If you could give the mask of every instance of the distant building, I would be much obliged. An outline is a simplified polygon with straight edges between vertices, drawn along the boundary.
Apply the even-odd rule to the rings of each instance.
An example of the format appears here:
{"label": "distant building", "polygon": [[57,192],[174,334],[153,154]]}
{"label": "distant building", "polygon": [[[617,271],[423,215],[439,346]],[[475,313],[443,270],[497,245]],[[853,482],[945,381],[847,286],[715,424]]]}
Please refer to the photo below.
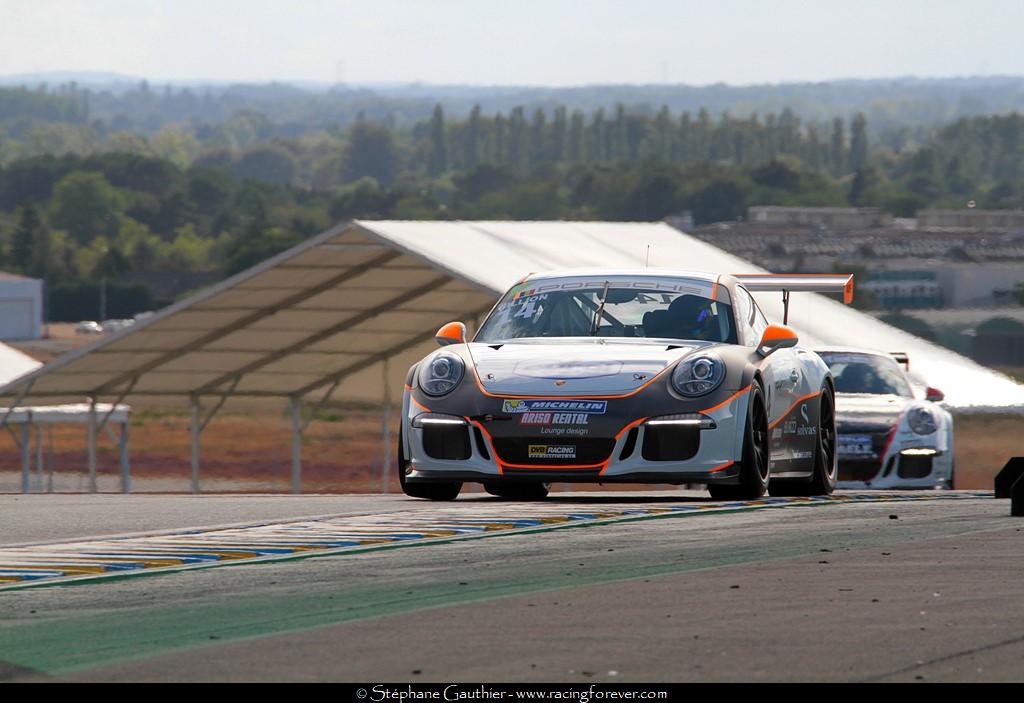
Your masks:
{"label": "distant building", "polygon": [[866,279],[857,284],[861,290],[872,293],[878,301],[880,307],[887,309],[930,308],[940,307],[942,302],[942,293],[937,272],[933,270],[893,270],[876,270],[869,273]]}
{"label": "distant building", "polygon": [[16,340],[37,339],[42,335],[43,305],[43,281],[2,272],[0,272],[0,340]]}
{"label": "distant building", "polygon": [[892,222],[892,217],[878,208],[801,207],[767,206],[753,206],[748,209],[748,222],[770,225],[818,225],[833,229],[867,228],[889,226]]}
{"label": "distant building", "polygon": [[871,292],[878,298],[879,306],[884,309],[965,308],[991,308],[995,306],[1017,304],[1017,286],[1024,283],[1024,268],[1017,263],[995,262],[963,263],[941,261],[915,262],[909,259],[887,261],[891,268],[874,267],[858,284],[860,289]]}
{"label": "distant building", "polygon": [[1024,266],[1016,262],[983,262],[981,263],[944,263],[934,265],[943,294],[942,299],[942,307],[965,308],[982,308],[991,307],[1001,304],[1013,304],[1012,293],[1016,291],[1018,285],[1024,284]]}
{"label": "distant building", "polygon": [[1024,210],[982,210],[974,209],[954,210],[924,209],[917,212],[917,228],[969,229],[974,230],[1011,230],[1024,229]]}

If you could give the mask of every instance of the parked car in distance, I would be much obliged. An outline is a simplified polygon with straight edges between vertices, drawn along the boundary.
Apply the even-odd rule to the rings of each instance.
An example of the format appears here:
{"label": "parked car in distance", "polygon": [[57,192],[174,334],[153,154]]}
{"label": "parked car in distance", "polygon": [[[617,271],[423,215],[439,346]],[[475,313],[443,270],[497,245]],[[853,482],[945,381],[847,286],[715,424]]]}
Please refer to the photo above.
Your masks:
{"label": "parked car in distance", "polygon": [[104,334],[104,327],[99,323],[95,321],[85,320],[86,321],[81,321],[76,325],[75,330],[76,334]]}

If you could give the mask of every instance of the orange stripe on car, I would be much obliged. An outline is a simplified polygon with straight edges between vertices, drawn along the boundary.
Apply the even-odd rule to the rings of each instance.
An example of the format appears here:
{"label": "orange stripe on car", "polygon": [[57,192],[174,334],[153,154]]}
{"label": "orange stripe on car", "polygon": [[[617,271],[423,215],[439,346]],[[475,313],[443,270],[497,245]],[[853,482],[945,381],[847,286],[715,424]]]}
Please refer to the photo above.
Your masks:
{"label": "orange stripe on car", "polygon": [[796,401],[780,416],[780,417],[769,425],[767,429],[771,430],[793,411],[800,404],[810,399],[820,395],[820,391],[803,396]]}
{"label": "orange stripe on car", "polygon": [[599,468],[603,471],[609,462],[603,462],[598,464],[584,465],[551,465],[529,464],[515,464],[499,462],[499,466],[507,468],[538,469],[564,469],[577,470],[594,469]]}
{"label": "orange stripe on car", "polygon": [[471,424],[477,427],[485,437],[489,446],[491,452],[494,457],[499,470],[499,475],[503,475],[502,463],[497,453],[493,443],[493,438],[483,424],[476,420],[472,420],[468,415],[463,417]]}
{"label": "orange stripe on car", "polygon": [[634,427],[639,425],[646,421],[649,417],[643,417],[628,424],[619,431],[614,437],[616,441],[625,433]]}
{"label": "orange stripe on car", "polygon": [[709,408],[704,409],[698,412],[705,414],[713,412],[732,402],[734,400],[740,396],[750,391],[751,385],[748,385],[735,393],[723,401]]}
{"label": "orange stripe on car", "polygon": [[[503,468],[548,469],[592,469],[597,468],[601,469],[601,473],[608,468],[611,461],[611,456],[606,460],[597,464],[577,465],[568,464],[564,465],[518,464],[509,463],[503,460],[494,447],[493,438],[484,426],[480,422],[464,416],[466,420],[480,429],[487,439],[490,449],[499,468],[499,473],[503,473]],[[628,424],[617,433],[614,438],[616,442],[624,433],[647,420],[645,416]]]}

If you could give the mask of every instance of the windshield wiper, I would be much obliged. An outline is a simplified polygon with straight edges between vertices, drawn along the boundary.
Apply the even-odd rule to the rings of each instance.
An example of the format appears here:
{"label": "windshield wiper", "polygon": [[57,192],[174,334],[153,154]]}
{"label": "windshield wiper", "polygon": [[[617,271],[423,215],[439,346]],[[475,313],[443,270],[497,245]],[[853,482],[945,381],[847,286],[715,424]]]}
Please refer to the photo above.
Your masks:
{"label": "windshield wiper", "polygon": [[595,312],[590,332],[590,336],[596,336],[597,332],[603,313],[609,290],[609,281],[605,281],[600,304]]}

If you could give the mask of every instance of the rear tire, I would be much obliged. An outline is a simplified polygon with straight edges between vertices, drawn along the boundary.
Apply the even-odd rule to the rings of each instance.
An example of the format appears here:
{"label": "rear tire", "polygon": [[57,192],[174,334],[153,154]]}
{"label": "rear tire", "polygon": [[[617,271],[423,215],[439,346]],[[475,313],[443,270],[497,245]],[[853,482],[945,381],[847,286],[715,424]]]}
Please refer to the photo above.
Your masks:
{"label": "rear tire", "polygon": [[717,500],[747,500],[759,498],[765,495],[769,484],[770,474],[769,466],[768,419],[763,392],[759,382],[755,381],[751,385],[744,439],[743,454],[740,466],[739,485],[709,484],[708,489],[712,497]]}
{"label": "rear tire", "polygon": [[831,388],[826,385],[822,390],[819,408],[818,441],[815,454],[814,472],[809,487],[808,494],[813,496],[828,495],[834,491],[837,479],[838,468],[837,457],[837,445],[834,398]]}
{"label": "rear tire", "polygon": [[486,492],[497,497],[512,500],[529,501],[544,500],[548,495],[552,484],[542,482],[502,483],[487,482],[483,484]]}
{"label": "rear tire", "polygon": [[837,462],[834,396],[827,384],[821,391],[819,405],[819,417],[817,429],[817,440],[813,460],[813,473],[809,479],[783,480],[772,480],[769,491],[771,495],[781,497],[830,495],[834,490],[837,478]]}
{"label": "rear tire", "polygon": [[409,463],[404,454],[404,440],[403,433],[400,429],[398,444],[398,467],[399,479],[402,490],[409,497],[438,501],[451,501],[456,499],[462,488],[462,482],[412,483],[406,483],[406,473]]}

